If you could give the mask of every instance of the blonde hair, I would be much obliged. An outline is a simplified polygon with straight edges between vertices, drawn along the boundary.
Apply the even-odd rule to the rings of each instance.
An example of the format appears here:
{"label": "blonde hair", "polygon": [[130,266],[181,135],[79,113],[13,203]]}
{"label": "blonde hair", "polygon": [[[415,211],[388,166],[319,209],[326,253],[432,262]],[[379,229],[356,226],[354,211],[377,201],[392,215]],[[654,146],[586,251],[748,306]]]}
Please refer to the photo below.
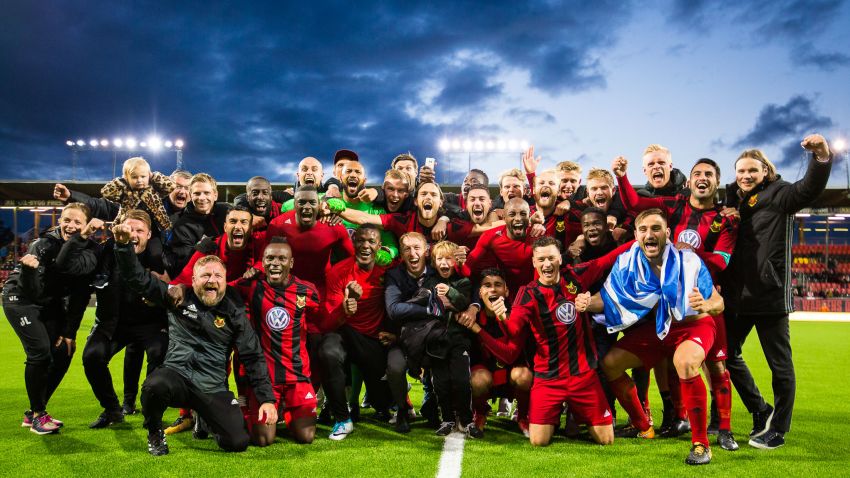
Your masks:
{"label": "blonde hair", "polygon": [[525,178],[522,172],[517,168],[507,170],[500,175],[498,184],[501,189],[503,181],[505,177],[513,177],[519,179],[525,189]]}
{"label": "blonde hair", "polygon": [[761,163],[764,167],[766,171],[766,181],[773,181],[776,179],[777,175],[776,167],[774,165],[762,151],[758,149],[749,149],[742,152],[736,160],[735,165],[741,159],[746,158],[753,159]]}
{"label": "blonde hair", "polygon": [[148,230],[151,230],[152,222],[149,214],[143,210],[135,209],[130,209],[125,212],[121,221],[121,225],[127,222],[126,221],[131,219],[141,221],[147,226]]}
{"label": "blonde hair", "polygon": [[152,170],[149,164],[144,158],[140,157],[133,157],[126,160],[123,164],[122,169],[122,173],[125,179],[128,179],[131,174],[138,169],[143,167],[148,169],[149,173]]}
{"label": "blonde hair", "polygon": [[194,264],[193,268],[193,272],[198,270],[198,269],[211,263],[217,263],[226,269],[226,266],[222,259],[217,256],[213,255],[208,255],[201,258]]}
{"label": "blonde hair", "polygon": [[666,155],[669,160],[672,156],[669,149],[659,144],[651,144],[645,148],[643,152],[642,157],[653,152],[661,152]]}
{"label": "blonde hair", "polygon": [[447,255],[452,258],[454,257],[454,253],[458,250],[459,246],[454,243],[450,241],[440,241],[433,246],[431,253],[432,266],[436,267],[436,262],[438,255]]}
{"label": "blonde hair", "polygon": [[588,173],[587,180],[589,181],[593,179],[603,180],[613,187],[614,183],[614,178],[610,171],[605,169],[597,168],[591,168]]}
{"label": "blonde hair", "polygon": [[402,246],[406,239],[412,239],[420,241],[427,246],[428,244],[427,238],[421,233],[413,231],[415,232],[408,232],[402,235],[399,239],[399,246]]}
{"label": "blonde hair", "polygon": [[411,182],[410,177],[406,172],[400,170],[394,169],[390,169],[386,171],[384,179],[385,181],[389,179],[402,180],[404,184],[407,188],[409,190],[411,186]]}
{"label": "blonde hair", "polygon": [[572,161],[563,161],[556,164],[556,170],[562,172],[576,172],[581,174],[582,170],[581,166],[577,163]]}
{"label": "blonde hair", "polygon": [[200,183],[202,182],[209,183],[212,187],[213,190],[217,190],[217,183],[215,179],[210,175],[206,173],[198,173],[193,175],[190,181],[190,187],[196,183]]}

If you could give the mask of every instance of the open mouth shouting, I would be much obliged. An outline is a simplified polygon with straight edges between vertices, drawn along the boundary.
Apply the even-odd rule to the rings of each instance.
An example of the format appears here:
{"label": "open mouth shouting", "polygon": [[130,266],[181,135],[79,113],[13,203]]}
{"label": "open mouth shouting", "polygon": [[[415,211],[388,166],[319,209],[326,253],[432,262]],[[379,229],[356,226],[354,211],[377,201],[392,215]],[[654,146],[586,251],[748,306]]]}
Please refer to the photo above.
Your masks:
{"label": "open mouth shouting", "polygon": [[202,290],[202,294],[200,298],[203,303],[208,306],[213,306],[218,303],[218,302],[223,295],[223,291],[220,291],[218,284],[212,282],[208,282],[203,286]]}
{"label": "open mouth shouting", "polygon": [[516,219],[509,222],[508,225],[512,234],[516,238],[525,238],[528,225],[528,219]]}
{"label": "open mouth shouting", "polygon": [[543,186],[538,189],[538,202],[541,207],[547,208],[554,204],[556,198],[555,193],[553,189],[547,186]]}
{"label": "open mouth shouting", "polygon": [[61,232],[64,240],[68,240],[72,236],[80,232],[82,228],[72,225],[67,225],[61,229]]}
{"label": "open mouth shouting", "polygon": [[426,200],[422,202],[420,209],[421,209],[420,213],[424,219],[429,219],[433,217],[436,213],[435,204],[430,200]]}
{"label": "open mouth shouting", "polygon": [[539,268],[539,272],[540,276],[547,282],[551,283],[555,281],[558,271],[553,262],[548,262]]}
{"label": "open mouth shouting", "polygon": [[701,180],[696,182],[695,187],[695,191],[699,193],[699,195],[703,196],[709,193],[710,187],[709,181],[705,180]]}
{"label": "open mouth shouting", "polygon": [[361,181],[357,177],[353,176],[349,176],[346,180],[345,185],[346,191],[349,197],[355,197],[359,193],[361,185]]}
{"label": "open mouth shouting", "polygon": [[600,241],[602,237],[600,229],[595,228],[587,230],[585,234],[585,238],[589,244],[593,245],[597,245]]}
{"label": "open mouth shouting", "polygon": [[473,204],[470,209],[470,214],[473,224],[482,224],[486,219],[487,215],[483,204]]}
{"label": "open mouth shouting", "polygon": [[647,257],[653,257],[657,256],[660,252],[660,247],[659,240],[654,237],[649,237],[644,240],[642,245],[645,253]]}
{"label": "open mouth shouting", "polygon": [[240,228],[234,228],[231,232],[229,237],[231,249],[241,249],[245,247],[246,243],[246,234],[244,230]]}
{"label": "open mouth shouting", "polygon": [[663,169],[657,168],[652,170],[650,176],[650,180],[653,186],[656,187],[663,186],[665,181]]}
{"label": "open mouth shouting", "polygon": [[279,283],[283,280],[284,267],[280,264],[270,264],[266,269],[266,274],[269,282],[274,283]]}
{"label": "open mouth shouting", "polygon": [[591,199],[595,207],[601,208],[605,209],[607,205],[608,200],[608,196],[604,194],[597,194],[593,196],[592,195]]}

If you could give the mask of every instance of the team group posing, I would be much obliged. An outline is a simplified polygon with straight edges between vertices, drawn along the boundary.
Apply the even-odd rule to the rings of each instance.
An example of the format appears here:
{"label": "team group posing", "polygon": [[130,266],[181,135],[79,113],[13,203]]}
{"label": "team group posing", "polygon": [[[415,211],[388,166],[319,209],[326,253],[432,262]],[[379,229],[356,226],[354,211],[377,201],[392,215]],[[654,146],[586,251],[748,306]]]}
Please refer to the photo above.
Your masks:
{"label": "team group posing", "polygon": [[[516,423],[533,445],[548,445],[566,413],[568,429],[584,424],[593,441],[607,446],[617,437],[655,438],[648,398],[649,369],[654,371],[664,410],[660,436],[693,435],[688,465],[710,462],[709,429],[724,450],[738,449],[730,426],[732,381],[754,420],[749,445],[770,450],[782,445],[790,426],[795,387],[788,326],[791,215],[812,203],[826,186],[832,162],[826,139],[812,134],[800,143],[812,156],[805,176],[794,184],[782,180],[761,150],[747,150],[735,161],[735,182],[727,186],[724,204],[717,200],[721,169],[709,158],[697,160],[687,177],[672,166],[670,151],[660,145],[647,146],[642,159],[647,184],[637,192],[628,179],[626,158],[615,158],[611,171],[591,168],[582,186],[581,167],[569,160],[541,173],[532,147],[523,156],[524,172],[514,168],[499,176],[499,197],[491,199],[487,174],[471,169],[458,194],[441,192],[431,163],[421,167],[410,153],[396,156],[379,189],[366,188],[366,175],[356,152],[338,150],[327,182],[321,162],[310,156],[299,162],[295,190],[273,191],[267,178],[253,177],[233,204],[217,202],[217,182],[208,174],[176,171],[169,177],[153,171],[142,157],[125,161],[122,176],[104,185],[101,198],[91,198],[57,183],[53,195],[66,203],[57,227],[33,242],[3,287],[3,307],[26,352],[25,382],[30,404],[22,425],[41,435],[57,432],[63,426],[45,407],[69,366],[82,316],[93,289],[97,297],[96,319],[83,351],[84,372],[104,411],[90,428],[106,428],[134,412],[143,355],[147,354],[147,375],[140,392],[150,454],[168,454],[165,435],[193,427],[196,438],[212,435],[223,450],[235,451],[272,444],[281,420],[297,443],[314,441],[318,390],[325,396],[320,418],[334,424],[329,439],[346,439],[360,416],[360,389],[363,383],[376,419],[391,422],[398,433],[407,433],[416,414],[409,399],[407,375],[422,381],[425,395],[420,411],[439,436],[459,429],[471,438],[482,438],[492,398],[516,400]],[[741,355],[742,343],[755,326],[773,376],[774,406],[764,402]],[[119,402],[108,366],[112,357],[125,348],[124,404]],[[614,431],[615,398],[628,414],[628,424]],[[182,407],[179,419],[164,431],[162,420],[167,407]],[[711,407],[707,402],[703,371],[711,384]],[[238,396],[227,388],[233,373]]]}

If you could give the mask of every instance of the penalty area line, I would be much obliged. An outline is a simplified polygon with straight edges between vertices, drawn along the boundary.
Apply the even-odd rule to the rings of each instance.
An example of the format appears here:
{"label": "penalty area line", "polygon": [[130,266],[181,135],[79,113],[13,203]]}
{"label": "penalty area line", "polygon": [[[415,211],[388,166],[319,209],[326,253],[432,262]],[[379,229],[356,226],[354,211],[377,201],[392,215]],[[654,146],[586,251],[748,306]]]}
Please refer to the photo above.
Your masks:
{"label": "penalty area line", "polygon": [[446,437],[437,471],[437,478],[456,478],[461,476],[462,461],[465,438],[465,434],[455,431]]}

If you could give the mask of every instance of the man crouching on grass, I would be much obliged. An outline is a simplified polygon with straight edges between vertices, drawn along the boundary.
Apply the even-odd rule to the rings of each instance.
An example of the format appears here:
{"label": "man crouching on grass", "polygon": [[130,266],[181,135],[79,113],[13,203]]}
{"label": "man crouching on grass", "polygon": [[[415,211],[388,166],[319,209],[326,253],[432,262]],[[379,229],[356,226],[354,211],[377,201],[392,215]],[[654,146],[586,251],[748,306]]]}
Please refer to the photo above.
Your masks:
{"label": "man crouching on grass", "polygon": [[592,297],[585,293],[576,298],[576,307],[579,311],[604,312],[605,323],[610,333],[629,329],[604,357],[602,367],[612,389],[634,425],[632,437],[654,438],[654,431],[638,398],[635,385],[624,371],[641,367],[651,368],[661,360],[671,356],[680,380],[681,391],[692,429],[692,448],[684,463],[691,465],[707,464],[712,459],[707,437],[706,388],[699,371],[715,339],[715,326],[711,316],[724,311],[723,299],[714,287],[707,267],[695,253],[689,250],[677,250],[669,241],[670,232],[663,211],[649,208],[636,217],[636,243],[618,258],[601,291]]}
{"label": "man crouching on grass", "polygon": [[[148,430],[148,451],[155,456],[167,454],[168,448],[162,428],[162,415],[169,406],[194,409],[206,423],[220,447],[226,451],[245,451],[250,441],[239,404],[227,387],[226,364],[233,349],[237,350],[259,404],[258,421],[270,425],[277,423],[277,411],[264,356],[258,340],[246,317],[244,305],[236,294],[226,295],[226,269],[220,258],[208,256],[197,261],[193,267],[192,290],[178,306],[168,309],[169,345],[163,365],[151,373],[143,383],[141,399],[145,426]],[[152,302],[165,307],[169,301],[167,285],[143,269],[130,242],[130,226],[118,225],[113,230],[116,260],[125,286]]]}

